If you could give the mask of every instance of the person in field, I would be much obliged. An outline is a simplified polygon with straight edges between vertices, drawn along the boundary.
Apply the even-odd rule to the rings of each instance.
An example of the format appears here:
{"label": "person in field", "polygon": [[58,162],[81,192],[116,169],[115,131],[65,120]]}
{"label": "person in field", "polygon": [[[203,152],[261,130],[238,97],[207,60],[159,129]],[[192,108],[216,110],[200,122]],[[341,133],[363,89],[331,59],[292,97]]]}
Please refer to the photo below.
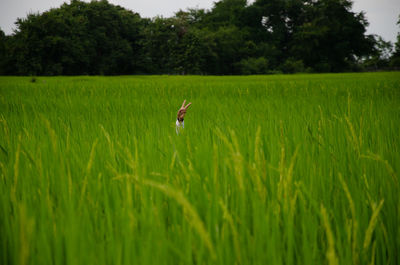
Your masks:
{"label": "person in field", "polygon": [[179,132],[183,127],[184,129],[184,117],[188,108],[192,103],[190,101],[185,107],[186,101],[185,99],[180,109],[178,110],[176,124],[176,133],[179,134]]}

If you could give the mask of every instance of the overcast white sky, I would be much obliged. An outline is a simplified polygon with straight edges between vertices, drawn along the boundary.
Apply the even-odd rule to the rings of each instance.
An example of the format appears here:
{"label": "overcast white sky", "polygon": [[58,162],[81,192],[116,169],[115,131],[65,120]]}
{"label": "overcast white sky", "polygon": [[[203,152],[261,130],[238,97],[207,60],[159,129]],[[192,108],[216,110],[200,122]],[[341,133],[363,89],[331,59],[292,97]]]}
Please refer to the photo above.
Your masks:
{"label": "overcast white sky", "polygon": [[[400,11],[400,0],[354,0],[353,10],[357,12],[364,11],[370,24],[367,30],[367,34],[377,34],[390,41],[395,42],[397,34],[400,30],[400,26],[396,25]],[[143,17],[153,17],[159,15],[166,17],[172,16],[179,9],[193,8],[193,7],[209,9],[213,6],[213,0],[109,0],[110,3],[116,4],[139,13]],[[64,2],[69,2],[69,0],[0,0],[0,28],[7,34],[11,34],[15,28],[14,23],[18,17],[25,17],[30,12],[42,12],[54,7],[58,7]]]}

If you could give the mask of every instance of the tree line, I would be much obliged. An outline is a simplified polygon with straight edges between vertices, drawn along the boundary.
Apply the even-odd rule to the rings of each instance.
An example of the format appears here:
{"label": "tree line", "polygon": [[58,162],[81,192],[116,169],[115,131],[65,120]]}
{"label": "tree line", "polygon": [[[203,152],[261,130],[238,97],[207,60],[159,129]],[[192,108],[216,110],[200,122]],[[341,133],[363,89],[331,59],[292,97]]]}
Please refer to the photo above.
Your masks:
{"label": "tree line", "polygon": [[337,72],[376,69],[389,66],[400,66],[400,35],[393,50],[393,45],[378,36],[366,35],[366,27],[368,23],[363,13],[352,12],[352,0],[257,0],[250,4],[245,0],[223,0],[215,3],[211,10],[195,9],[180,10],[171,17],[142,18],[139,14],[110,3],[106,0],[87,2],[73,0],[58,7],[42,13],[29,14],[26,18],[17,19],[14,34],[6,35],[0,29],[0,75],[102,75],[137,74],[213,74],[217,75],[240,74],[258,74],[308,72]]}

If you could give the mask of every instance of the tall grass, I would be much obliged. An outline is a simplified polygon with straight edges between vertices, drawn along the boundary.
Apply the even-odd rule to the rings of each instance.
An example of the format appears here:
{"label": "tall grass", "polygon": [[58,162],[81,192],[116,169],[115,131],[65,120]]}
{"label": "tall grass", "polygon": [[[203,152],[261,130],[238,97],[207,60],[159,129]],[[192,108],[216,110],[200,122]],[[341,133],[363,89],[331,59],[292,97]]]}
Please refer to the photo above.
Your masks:
{"label": "tall grass", "polygon": [[[400,150],[400,75],[396,73],[375,73],[371,74],[347,74],[235,77],[185,77],[163,76],[107,77],[38,77],[35,83],[30,82],[29,77],[0,77],[0,264],[284,264],[400,264],[400,198],[399,194]],[[174,125],[177,111],[184,98],[193,103],[186,116],[184,132],[176,136]]]}

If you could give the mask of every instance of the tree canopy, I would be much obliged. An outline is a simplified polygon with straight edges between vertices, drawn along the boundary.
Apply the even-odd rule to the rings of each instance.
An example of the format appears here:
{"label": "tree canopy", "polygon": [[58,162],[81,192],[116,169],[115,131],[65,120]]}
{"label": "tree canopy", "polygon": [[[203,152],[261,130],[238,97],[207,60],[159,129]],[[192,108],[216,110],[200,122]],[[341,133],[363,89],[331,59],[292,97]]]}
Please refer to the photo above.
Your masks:
{"label": "tree canopy", "polygon": [[211,10],[197,9],[180,10],[172,17],[143,18],[137,13],[112,4],[105,0],[88,2],[73,0],[41,14],[30,14],[25,18],[17,20],[15,33],[7,37],[1,30],[0,35],[0,74],[35,75],[84,75],[147,74],[262,74],[278,72],[333,72],[353,70],[360,57],[374,55],[375,39],[365,33],[368,24],[363,13],[354,13],[351,9],[353,3],[349,0],[257,0],[250,4],[245,0],[223,0],[215,3]]}
{"label": "tree canopy", "polygon": [[397,35],[397,40],[394,46],[394,51],[392,56],[390,59],[390,65],[393,67],[397,67],[399,70],[400,66],[400,15],[399,15],[397,24],[399,27],[399,31]]}

